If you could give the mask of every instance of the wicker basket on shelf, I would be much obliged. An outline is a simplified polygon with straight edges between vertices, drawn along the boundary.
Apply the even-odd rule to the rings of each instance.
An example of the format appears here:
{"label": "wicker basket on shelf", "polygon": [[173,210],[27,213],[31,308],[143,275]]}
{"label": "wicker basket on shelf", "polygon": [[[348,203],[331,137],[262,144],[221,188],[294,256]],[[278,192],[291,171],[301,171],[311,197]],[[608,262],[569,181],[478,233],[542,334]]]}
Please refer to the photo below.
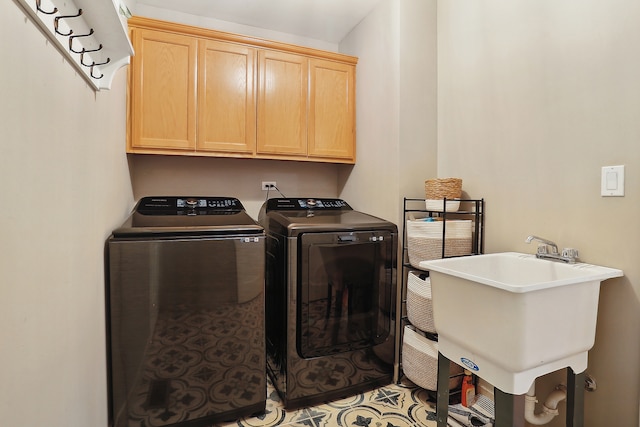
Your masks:
{"label": "wicker basket on shelf", "polygon": [[429,179],[425,181],[425,191],[426,199],[434,200],[443,199],[456,199],[461,197],[462,193],[462,179],[458,178],[440,178],[436,179]]}
{"label": "wicker basket on shelf", "polygon": [[426,209],[434,211],[445,211],[445,204],[444,199],[447,199],[446,204],[446,211],[450,212],[454,212],[458,210],[460,205],[460,201],[455,199],[460,199],[462,194],[462,179],[456,178],[443,178],[439,179],[430,179],[425,181],[425,187]]}

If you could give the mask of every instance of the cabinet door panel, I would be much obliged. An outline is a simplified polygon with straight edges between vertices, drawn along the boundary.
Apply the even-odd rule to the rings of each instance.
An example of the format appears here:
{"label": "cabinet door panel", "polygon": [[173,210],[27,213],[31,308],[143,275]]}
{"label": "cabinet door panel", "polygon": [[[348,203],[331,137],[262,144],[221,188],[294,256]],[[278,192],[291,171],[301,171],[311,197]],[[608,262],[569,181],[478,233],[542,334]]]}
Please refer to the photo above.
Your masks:
{"label": "cabinet door panel", "polygon": [[138,148],[184,149],[195,150],[196,122],[196,99],[195,88],[197,41],[190,37],[161,32],[136,29],[133,32],[134,47],[136,54],[133,58],[132,67],[132,136],[131,146],[134,150]]}
{"label": "cabinet door panel", "polygon": [[259,84],[258,107],[258,130],[257,153],[262,154],[293,154],[306,156],[307,136],[307,127],[308,59],[303,56],[266,50],[259,52]]}
{"label": "cabinet door panel", "polygon": [[197,149],[199,150],[254,154],[255,150],[256,132],[255,92],[254,90],[256,49],[236,44],[213,41],[201,41],[199,56],[198,123],[198,136]]}
{"label": "cabinet door panel", "polygon": [[338,63],[324,60],[312,59],[310,63],[310,95],[309,118],[309,157],[340,158],[350,160],[355,160],[355,67],[351,65]]}

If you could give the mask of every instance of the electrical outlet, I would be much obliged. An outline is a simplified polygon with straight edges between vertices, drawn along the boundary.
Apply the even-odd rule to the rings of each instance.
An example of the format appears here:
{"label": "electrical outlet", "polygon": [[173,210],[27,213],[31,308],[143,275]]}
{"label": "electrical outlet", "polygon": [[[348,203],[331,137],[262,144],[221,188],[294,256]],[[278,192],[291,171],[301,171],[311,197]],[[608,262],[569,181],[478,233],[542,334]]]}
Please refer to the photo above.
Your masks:
{"label": "electrical outlet", "polygon": [[261,188],[266,191],[267,190],[274,189],[275,191],[276,183],[275,181],[274,181],[262,181]]}

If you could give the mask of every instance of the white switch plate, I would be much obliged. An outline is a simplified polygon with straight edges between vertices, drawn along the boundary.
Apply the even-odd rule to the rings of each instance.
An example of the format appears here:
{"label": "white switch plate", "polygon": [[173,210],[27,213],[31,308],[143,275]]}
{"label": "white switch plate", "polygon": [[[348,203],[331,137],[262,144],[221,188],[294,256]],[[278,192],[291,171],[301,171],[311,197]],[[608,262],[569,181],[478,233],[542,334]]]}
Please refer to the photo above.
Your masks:
{"label": "white switch plate", "polygon": [[617,166],[608,166],[602,167],[601,178],[601,196],[624,196],[624,165],[619,165]]}

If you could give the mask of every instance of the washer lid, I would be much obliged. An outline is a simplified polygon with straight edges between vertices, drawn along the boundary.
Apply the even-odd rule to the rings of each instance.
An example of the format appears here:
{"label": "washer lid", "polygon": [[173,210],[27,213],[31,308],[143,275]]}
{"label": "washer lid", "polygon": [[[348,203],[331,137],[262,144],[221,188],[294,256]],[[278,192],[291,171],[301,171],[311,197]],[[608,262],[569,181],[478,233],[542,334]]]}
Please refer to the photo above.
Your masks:
{"label": "washer lid", "polygon": [[185,197],[181,196],[161,197],[154,196],[141,198],[133,212],[124,224],[113,232],[114,236],[128,237],[162,235],[189,236],[195,236],[217,234],[256,234],[263,233],[263,228],[252,219],[246,212],[238,199],[229,197]]}

